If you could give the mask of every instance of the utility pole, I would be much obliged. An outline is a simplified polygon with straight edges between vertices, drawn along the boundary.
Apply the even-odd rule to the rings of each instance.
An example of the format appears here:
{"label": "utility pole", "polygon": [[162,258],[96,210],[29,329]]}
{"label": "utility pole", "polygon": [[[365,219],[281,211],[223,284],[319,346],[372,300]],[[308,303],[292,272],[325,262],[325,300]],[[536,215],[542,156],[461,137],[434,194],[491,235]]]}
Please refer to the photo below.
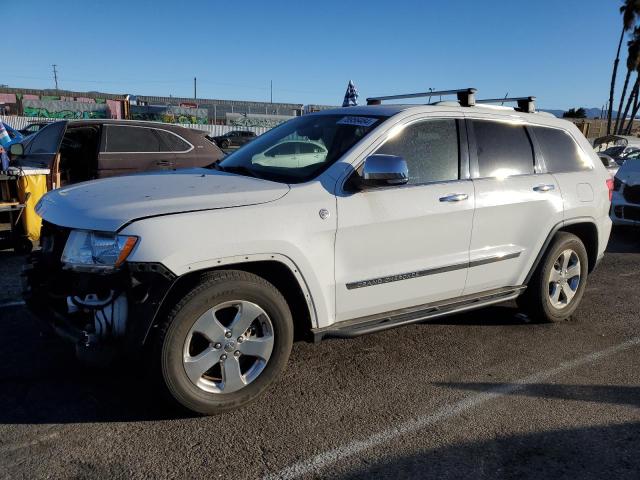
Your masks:
{"label": "utility pole", "polygon": [[58,85],[57,72],[57,68],[56,70],[57,65],[55,64],[52,65],[53,69],[53,72],[55,84],[55,89],[58,90]]}
{"label": "utility pole", "polygon": [[270,103],[273,103],[273,83],[271,79],[270,84]]}
{"label": "utility pole", "polygon": [[195,76],[194,79],[194,101],[197,97],[197,80]]}

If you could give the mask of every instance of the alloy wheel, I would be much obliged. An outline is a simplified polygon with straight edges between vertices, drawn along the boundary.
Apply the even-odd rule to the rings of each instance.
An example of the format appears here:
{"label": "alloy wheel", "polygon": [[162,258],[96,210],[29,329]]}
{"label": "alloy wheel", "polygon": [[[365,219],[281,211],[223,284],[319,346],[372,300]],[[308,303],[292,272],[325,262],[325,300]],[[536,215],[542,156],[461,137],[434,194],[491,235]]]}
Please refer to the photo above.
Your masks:
{"label": "alloy wheel", "polygon": [[209,393],[231,393],[239,390],[257,379],[264,370],[271,356],[274,344],[274,330],[271,320],[265,311],[258,305],[248,301],[238,300],[221,303],[208,310],[195,321],[186,338],[183,350],[183,364],[186,374],[192,383],[200,389]]}
{"label": "alloy wheel", "polygon": [[553,265],[550,272],[548,282],[548,293],[550,302],[553,307],[557,309],[562,309],[567,307],[571,302],[578,290],[581,279],[581,266],[578,254],[573,249],[566,249],[560,253]]}

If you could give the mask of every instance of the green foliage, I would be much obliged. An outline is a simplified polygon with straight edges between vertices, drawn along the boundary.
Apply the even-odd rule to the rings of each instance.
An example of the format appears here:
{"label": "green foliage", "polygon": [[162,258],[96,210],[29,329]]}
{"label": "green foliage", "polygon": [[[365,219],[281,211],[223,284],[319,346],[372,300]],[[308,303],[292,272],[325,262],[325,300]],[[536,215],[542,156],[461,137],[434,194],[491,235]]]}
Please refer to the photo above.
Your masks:
{"label": "green foliage", "polygon": [[567,111],[563,113],[563,118],[586,118],[586,112],[584,108],[582,107],[578,107],[580,108],[572,108]]}

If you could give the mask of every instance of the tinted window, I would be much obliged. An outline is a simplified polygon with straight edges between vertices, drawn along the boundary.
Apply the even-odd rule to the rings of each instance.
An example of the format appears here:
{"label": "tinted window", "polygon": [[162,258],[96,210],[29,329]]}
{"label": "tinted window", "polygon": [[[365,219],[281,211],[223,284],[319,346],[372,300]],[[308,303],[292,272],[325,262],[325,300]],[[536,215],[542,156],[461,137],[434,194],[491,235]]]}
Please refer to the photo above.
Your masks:
{"label": "tinted window", "polygon": [[394,155],[403,157],[407,163],[409,172],[409,184],[419,184],[423,183],[454,180],[459,178],[459,155],[457,125],[455,120],[432,120],[409,125],[396,136],[387,141],[376,153],[381,154]]}
{"label": "tinted window", "polygon": [[604,153],[611,156],[616,156],[620,155],[625,152],[624,151],[626,147],[622,146],[613,146],[615,147],[610,147],[606,149],[603,153]]}
{"label": "tinted window", "polygon": [[158,129],[156,132],[161,139],[162,143],[172,152],[184,152],[190,149],[192,146],[183,139],[177,135],[165,130]]}
{"label": "tinted window", "polygon": [[578,147],[573,139],[566,133],[561,130],[549,128],[537,127],[532,127],[536,137],[548,171],[551,172],[565,172],[589,169],[590,165],[581,158]]}
{"label": "tinted window", "polygon": [[478,167],[478,177],[501,177],[515,175],[534,174],[534,159],[532,146],[524,126],[490,121],[482,121],[472,120],[477,145]]}
{"label": "tinted window", "polygon": [[57,153],[63,131],[66,126],[66,122],[58,122],[49,125],[40,130],[37,134],[33,136],[27,148],[26,154],[50,154]]}
{"label": "tinted window", "polygon": [[155,132],[155,129],[141,127],[108,125],[106,128],[106,135],[105,152],[157,152],[166,151]]}

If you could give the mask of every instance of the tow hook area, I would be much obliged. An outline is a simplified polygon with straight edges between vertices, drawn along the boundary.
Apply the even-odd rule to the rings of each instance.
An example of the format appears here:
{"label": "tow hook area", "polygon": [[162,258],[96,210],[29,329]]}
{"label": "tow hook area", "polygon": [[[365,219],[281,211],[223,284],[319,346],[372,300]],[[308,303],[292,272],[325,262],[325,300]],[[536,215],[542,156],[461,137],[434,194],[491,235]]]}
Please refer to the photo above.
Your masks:
{"label": "tow hook area", "polygon": [[87,345],[96,343],[113,338],[124,336],[126,329],[126,325],[128,313],[128,302],[125,293],[116,294],[112,289],[109,295],[106,299],[99,299],[98,294],[88,294],[83,298],[76,296],[67,296],[67,309],[69,314],[73,314],[81,311],[92,316],[93,320],[93,331],[89,332],[85,330],[82,334],[85,336]]}
{"label": "tow hook area", "polygon": [[83,331],[79,340],[76,344],[76,354],[83,362],[95,366],[108,366],[116,355],[114,343],[109,341],[125,336],[128,313],[128,301],[125,293],[117,293],[112,290],[107,297],[102,299],[96,294],[87,294],[82,298],[78,296],[70,296],[66,298],[68,314],[84,313],[93,323],[88,323]]}

